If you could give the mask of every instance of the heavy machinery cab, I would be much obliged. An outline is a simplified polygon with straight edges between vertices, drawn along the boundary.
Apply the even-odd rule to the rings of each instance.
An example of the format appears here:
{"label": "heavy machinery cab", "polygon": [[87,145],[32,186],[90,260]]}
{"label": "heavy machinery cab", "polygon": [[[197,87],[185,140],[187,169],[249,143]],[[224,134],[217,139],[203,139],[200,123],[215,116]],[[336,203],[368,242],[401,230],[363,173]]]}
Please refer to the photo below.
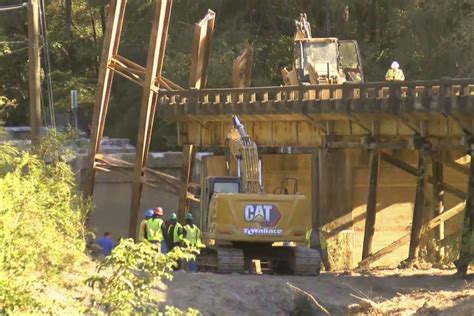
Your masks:
{"label": "heavy machinery cab", "polygon": [[314,84],[336,84],[348,81],[358,82],[364,80],[360,54],[357,42],[350,40],[339,40],[336,38],[301,38],[295,40],[295,68],[297,71],[299,82],[308,82]]}
{"label": "heavy machinery cab", "polygon": [[207,231],[208,213],[210,202],[214,193],[241,193],[241,177],[223,176],[220,177],[207,177],[204,182],[203,188],[201,191],[201,227],[203,231]]}

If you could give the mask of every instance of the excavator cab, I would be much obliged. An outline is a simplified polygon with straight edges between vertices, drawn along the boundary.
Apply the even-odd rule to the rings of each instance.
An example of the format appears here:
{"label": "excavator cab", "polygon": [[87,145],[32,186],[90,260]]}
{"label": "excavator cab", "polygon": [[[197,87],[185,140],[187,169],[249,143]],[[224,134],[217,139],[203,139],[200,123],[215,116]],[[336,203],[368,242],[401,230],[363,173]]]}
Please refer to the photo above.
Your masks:
{"label": "excavator cab", "polygon": [[208,225],[208,213],[209,207],[212,197],[216,193],[236,193],[236,194],[241,192],[241,181],[240,177],[235,177],[227,176],[225,177],[207,177],[204,182],[203,188],[201,191],[201,227],[203,231],[207,231]]}

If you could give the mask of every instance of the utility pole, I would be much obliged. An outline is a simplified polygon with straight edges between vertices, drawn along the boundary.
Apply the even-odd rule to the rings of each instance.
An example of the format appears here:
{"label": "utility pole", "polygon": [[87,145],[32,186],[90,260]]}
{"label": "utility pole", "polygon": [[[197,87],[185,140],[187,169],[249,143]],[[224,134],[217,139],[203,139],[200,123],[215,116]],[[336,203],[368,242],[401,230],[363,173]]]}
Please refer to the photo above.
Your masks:
{"label": "utility pole", "polygon": [[40,135],[41,121],[40,87],[40,69],[39,42],[39,13],[38,0],[29,0],[27,10],[28,8],[28,36],[29,46],[28,44],[29,56],[28,66],[29,72],[29,87],[30,109],[31,138],[33,144],[37,143]]}

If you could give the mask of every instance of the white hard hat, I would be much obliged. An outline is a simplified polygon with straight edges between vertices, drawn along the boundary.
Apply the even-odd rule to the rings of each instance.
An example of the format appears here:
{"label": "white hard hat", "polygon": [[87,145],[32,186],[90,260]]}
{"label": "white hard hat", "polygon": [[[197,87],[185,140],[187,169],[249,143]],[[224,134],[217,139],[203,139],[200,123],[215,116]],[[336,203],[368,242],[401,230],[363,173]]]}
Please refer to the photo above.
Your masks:
{"label": "white hard hat", "polygon": [[399,69],[399,67],[400,67],[398,62],[397,61],[393,61],[391,65],[391,68],[394,69]]}

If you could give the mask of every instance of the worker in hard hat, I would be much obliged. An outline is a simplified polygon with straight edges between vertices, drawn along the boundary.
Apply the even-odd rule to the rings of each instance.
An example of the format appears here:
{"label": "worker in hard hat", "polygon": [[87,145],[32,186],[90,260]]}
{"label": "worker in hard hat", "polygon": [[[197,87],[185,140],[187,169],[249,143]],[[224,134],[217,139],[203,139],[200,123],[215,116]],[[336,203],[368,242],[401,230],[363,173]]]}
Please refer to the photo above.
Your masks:
{"label": "worker in hard hat", "polygon": [[326,271],[330,271],[331,268],[328,256],[327,247],[327,243],[326,239],[320,229],[316,228],[312,228],[306,232],[306,243],[307,247],[318,251],[320,255],[323,264]]}
{"label": "worker in hard hat", "polygon": [[[185,224],[183,227],[183,240],[186,245],[193,247],[200,248],[204,246],[202,243],[202,235],[201,231],[193,222],[193,217],[191,213],[187,213],[185,216]],[[197,269],[196,261],[192,260],[187,263],[187,269],[192,272],[195,272]]]}
{"label": "worker in hard hat", "polygon": [[178,246],[181,241],[183,237],[183,228],[181,224],[177,222],[177,216],[175,212],[173,212],[169,217],[169,224],[167,229],[168,239],[167,237],[168,243],[168,251],[171,251],[174,247]]}
{"label": "worker in hard hat", "polygon": [[159,244],[162,253],[167,253],[167,248],[166,244],[167,236],[166,231],[166,226],[162,218],[163,214],[163,210],[160,206],[154,209],[152,217],[148,219],[146,224],[147,240],[152,243]]}
{"label": "worker in hard hat", "polygon": [[141,242],[145,240],[148,240],[147,235],[147,231],[146,226],[147,228],[147,223],[148,219],[152,218],[154,213],[152,209],[147,209],[144,214],[144,218],[141,222],[139,227],[138,240],[139,241]]}
{"label": "worker in hard hat", "polygon": [[403,81],[405,80],[405,76],[403,72],[400,68],[400,66],[398,62],[397,61],[393,61],[390,68],[387,72],[385,76],[385,80],[388,81]]}

